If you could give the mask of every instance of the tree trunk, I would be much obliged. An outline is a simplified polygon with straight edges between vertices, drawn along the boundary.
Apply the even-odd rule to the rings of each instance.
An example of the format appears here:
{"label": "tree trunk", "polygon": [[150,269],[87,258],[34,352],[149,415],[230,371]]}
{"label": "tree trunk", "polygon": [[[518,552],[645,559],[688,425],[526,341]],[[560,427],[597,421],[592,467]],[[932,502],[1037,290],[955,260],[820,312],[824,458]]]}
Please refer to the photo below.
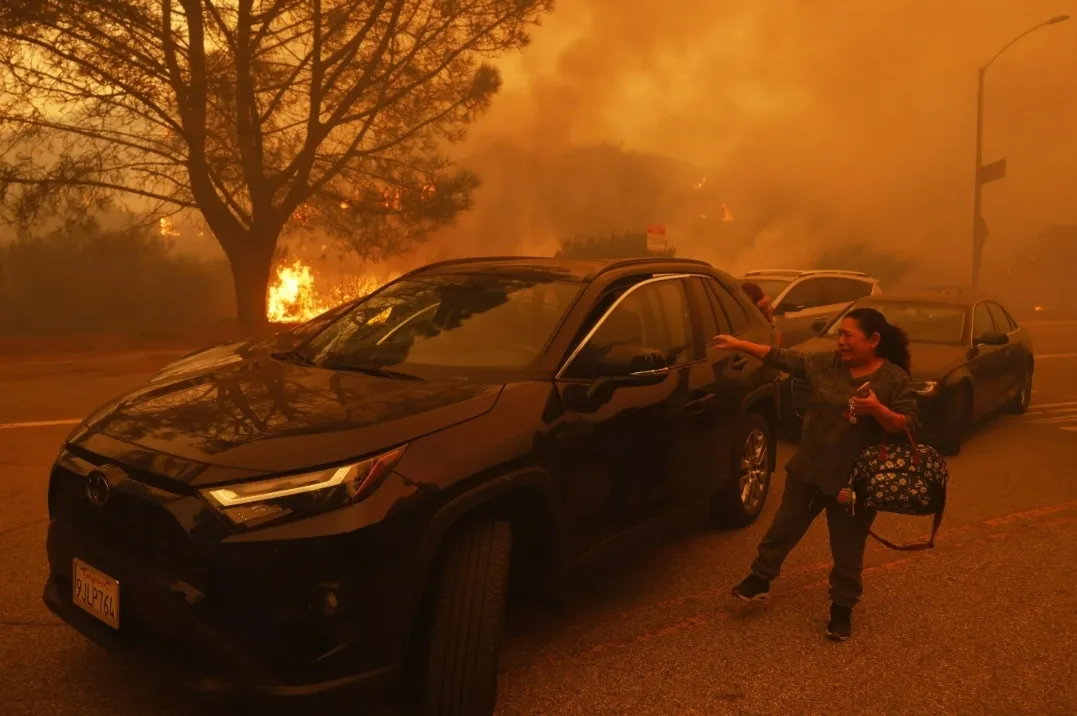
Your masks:
{"label": "tree trunk", "polygon": [[258,334],[268,331],[267,308],[267,294],[275,246],[275,242],[255,241],[253,237],[247,237],[250,244],[227,253],[234,281],[237,312],[237,325],[245,331]]}

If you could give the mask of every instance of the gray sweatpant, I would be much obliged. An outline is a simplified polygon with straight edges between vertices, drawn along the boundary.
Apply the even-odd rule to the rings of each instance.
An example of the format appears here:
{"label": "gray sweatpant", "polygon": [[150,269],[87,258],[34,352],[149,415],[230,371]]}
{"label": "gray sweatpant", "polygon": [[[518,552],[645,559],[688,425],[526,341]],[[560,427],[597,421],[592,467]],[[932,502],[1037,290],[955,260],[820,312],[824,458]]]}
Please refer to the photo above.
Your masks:
{"label": "gray sweatpant", "polygon": [[779,508],[773,522],[760,544],[757,557],[752,566],[752,573],[769,581],[777,577],[784,560],[801,539],[820,512],[826,510],[831,552],[834,564],[830,576],[830,595],[832,603],[850,608],[856,605],[863,591],[862,578],[864,554],[869,530],[876,516],[876,510],[859,510],[853,515],[833,497],[825,495],[813,485],[793,474],[787,474],[784,490]]}

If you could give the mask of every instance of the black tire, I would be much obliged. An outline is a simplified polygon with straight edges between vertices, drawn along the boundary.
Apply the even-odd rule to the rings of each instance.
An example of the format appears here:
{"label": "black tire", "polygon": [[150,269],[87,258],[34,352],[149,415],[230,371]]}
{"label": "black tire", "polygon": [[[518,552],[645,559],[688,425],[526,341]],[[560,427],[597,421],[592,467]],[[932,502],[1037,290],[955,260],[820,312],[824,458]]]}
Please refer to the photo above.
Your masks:
{"label": "black tire", "polygon": [[434,597],[423,711],[427,716],[492,716],[496,704],[498,687],[498,664],[506,611],[513,535],[510,523],[501,520],[487,519],[470,523],[455,531],[449,538],[444,551]]}
{"label": "black tire", "polygon": [[1031,363],[1026,368],[1020,379],[1020,386],[1018,394],[1015,397],[1006,407],[1006,412],[1017,415],[1021,415],[1027,412],[1030,405],[1032,392],[1033,370]]}
{"label": "black tire", "polygon": [[731,452],[731,479],[728,485],[712,499],[711,512],[712,521],[719,526],[745,527],[753,523],[762,511],[768,495],[775,462],[773,429],[763,415],[753,411],[742,414],[734,431]]}
{"label": "black tire", "polygon": [[948,457],[956,456],[960,453],[963,442],[970,428],[972,408],[972,395],[971,390],[967,384],[962,384],[951,397],[947,406],[945,421],[941,428],[941,437],[938,443],[938,448],[941,454]]}

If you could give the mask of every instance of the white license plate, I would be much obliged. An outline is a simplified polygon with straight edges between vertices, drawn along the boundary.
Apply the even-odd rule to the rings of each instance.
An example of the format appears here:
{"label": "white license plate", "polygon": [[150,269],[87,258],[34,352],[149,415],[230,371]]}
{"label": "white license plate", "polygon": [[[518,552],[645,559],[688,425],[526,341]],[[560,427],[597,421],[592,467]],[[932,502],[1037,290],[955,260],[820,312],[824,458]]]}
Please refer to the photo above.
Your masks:
{"label": "white license plate", "polygon": [[101,621],[114,629],[119,629],[119,582],[78,559],[73,559],[72,597],[75,604]]}

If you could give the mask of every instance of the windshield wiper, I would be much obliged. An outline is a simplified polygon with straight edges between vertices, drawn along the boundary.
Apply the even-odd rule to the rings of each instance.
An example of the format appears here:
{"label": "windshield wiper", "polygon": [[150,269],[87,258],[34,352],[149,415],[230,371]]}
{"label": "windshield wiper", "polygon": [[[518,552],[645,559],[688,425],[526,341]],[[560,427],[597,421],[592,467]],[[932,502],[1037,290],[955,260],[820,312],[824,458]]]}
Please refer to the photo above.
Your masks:
{"label": "windshield wiper", "polygon": [[301,365],[315,367],[316,363],[312,360],[297,350],[272,353],[270,355],[275,359]]}
{"label": "windshield wiper", "polygon": [[409,373],[394,370],[382,367],[358,365],[343,363],[324,363],[320,367],[330,370],[349,371],[357,372],[376,377],[401,380],[423,381],[424,379]]}

